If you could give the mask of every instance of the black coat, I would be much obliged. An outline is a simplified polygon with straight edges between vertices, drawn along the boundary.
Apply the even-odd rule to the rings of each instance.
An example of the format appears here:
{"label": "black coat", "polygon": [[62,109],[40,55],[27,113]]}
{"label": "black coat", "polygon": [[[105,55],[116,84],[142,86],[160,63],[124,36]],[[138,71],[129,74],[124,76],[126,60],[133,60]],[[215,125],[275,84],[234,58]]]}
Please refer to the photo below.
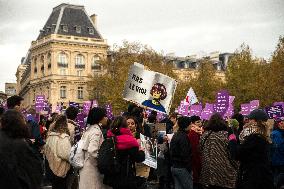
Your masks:
{"label": "black coat", "polygon": [[192,157],[191,147],[187,132],[183,131],[177,131],[179,132],[175,133],[170,143],[170,153],[172,162],[172,166],[176,168],[186,168],[190,173],[191,171],[191,155]]}
{"label": "black coat", "polygon": [[42,166],[41,161],[38,157],[33,150],[27,143],[24,139],[13,139],[7,136],[4,132],[0,131],[0,188],[11,189],[39,189],[41,184],[42,178]]}
{"label": "black coat", "polygon": [[104,183],[108,185],[113,185],[113,189],[134,189],[141,185],[143,181],[136,177],[135,162],[139,163],[144,161],[145,159],[145,154],[143,151],[139,151],[137,146],[126,150],[117,150],[117,156],[121,167],[120,169],[120,173],[117,175],[111,175],[113,174],[108,175],[104,175]]}
{"label": "black coat", "polygon": [[270,164],[269,155],[269,144],[265,138],[261,135],[257,134],[252,134],[248,136],[242,144],[239,144],[235,141],[229,141],[229,149],[232,157],[235,159],[240,161],[240,169],[238,175],[237,185],[237,189],[273,189],[273,179],[272,172]]}

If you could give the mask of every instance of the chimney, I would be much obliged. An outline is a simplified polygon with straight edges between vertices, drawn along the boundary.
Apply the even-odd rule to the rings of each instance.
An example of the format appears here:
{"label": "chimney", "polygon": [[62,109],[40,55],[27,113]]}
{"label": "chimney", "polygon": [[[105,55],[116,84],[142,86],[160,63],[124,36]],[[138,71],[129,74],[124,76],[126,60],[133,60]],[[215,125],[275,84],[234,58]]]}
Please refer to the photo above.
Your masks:
{"label": "chimney", "polygon": [[91,15],[90,17],[95,27],[97,27],[97,15],[95,14]]}

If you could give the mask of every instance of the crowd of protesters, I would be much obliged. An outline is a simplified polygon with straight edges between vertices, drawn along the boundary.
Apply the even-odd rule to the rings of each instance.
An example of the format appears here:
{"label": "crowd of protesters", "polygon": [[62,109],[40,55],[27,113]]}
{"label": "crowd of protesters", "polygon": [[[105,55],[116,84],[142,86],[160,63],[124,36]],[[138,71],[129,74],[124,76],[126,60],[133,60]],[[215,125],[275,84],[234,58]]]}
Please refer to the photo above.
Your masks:
{"label": "crowd of protesters", "polygon": [[[174,113],[162,120],[157,120],[157,114],[154,110],[147,116],[144,109],[134,104],[130,104],[127,111],[111,120],[107,119],[107,114],[105,108],[95,107],[90,110],[84,127],[80,127],[75,120],[79,112],[78,108],[69,106],[64,113],[53,113],[47,117],[41,116],[38,122],[35,118],[36,113],[34,109],[30,109],[26,117],[22,114],[23,100],[20,96],[13,96],[7,99],[7,110],[0,108],[0,187],[7,189],[38,189],[45,184],[51,184],[53,189],[102,189],[106,188],[121,189],[141,189],[146,188],[153,183],[158,185],[159,189],[279,189],[284,188],[284,116],[273,120],[273,127],[267,123],[268,116],[262,109],[253,110],[247,117],[237,113],[230,119],[225,119],[219,114],[213,114],[208,121],[201,120],[199,116],[184,117]],[[98,153],[104,141],[115,138],[115,158],[120,170],[102,174],[98,167]],[[140,144],[140,134],[153,138],[157,137],[158,145],[157,169],[149,167],[142,163],[145,159],[145,150]],[[73,147],[80,144],[83,154],[83,164],[80,168],[72,166],[70,155]],[[159,122],[166,124],[166,134],[174,134],[171,139],[169,135],[157,136],[152,136],[151,125]]]}

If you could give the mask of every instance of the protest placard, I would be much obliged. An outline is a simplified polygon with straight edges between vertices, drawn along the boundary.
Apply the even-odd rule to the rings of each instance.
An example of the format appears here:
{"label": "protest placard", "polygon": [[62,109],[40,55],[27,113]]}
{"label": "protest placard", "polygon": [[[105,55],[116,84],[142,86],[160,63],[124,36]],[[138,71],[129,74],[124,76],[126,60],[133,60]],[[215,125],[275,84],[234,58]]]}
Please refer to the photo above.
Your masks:
{"label": "protest placard", "polygon": [[136,63],[134,63],[131,67],[129,71],[128,78],[125,85],[123,94],[123,98],[128,101],[131,101],[146,107],[153,110],[165,113],[169,113],[172,100],[177,84],[177,82],[172,78],[163,74],[157,72],[151,71],[144,69],[143,65]]}
{"label": "protest placard", "polygon": [[269,118],[271,119],[280,117],[284,116],[284,111],[282,106],[280,105],[274,105],[276,106],[266,107],[265,109],[266,113],[267,113]]}
{"label": "protest placard", "polygon": [[143,149],[145,149],[145,161],[143,163],[148,166],[153,168],[157,169],[157,150],[158,152],[157,145],[157,140],[152,138],[147,137],[141,134],[140,135],[140,144]]}
{"label": "protest placard", "polygon": [[206,103],[205,106],[206,107],[202,110],[201,115],[201,119],[205,120],[209,120],[213,113],[214,113],[213,104]]}
{"label": "protest placard", "polygon": [[195,115],[196,116],[200,116],[202,112],[202,105],[200,104],[196,104],[198,105],[191,105],[190,110],[188,115],[191,116]]}
{"label": "protest placard", "polygon": [[193,105],[194,104],[198,102],[197,96],[196,95],[192,87],[191,86],[186,96],[185,100],[185,104]]}
{"label": "protest placard", "polygon": [[229,94],[226,90],[222,90],[218,92],[217,95],[216,99],[216,103],[214,104],[213,105],[214,112],[219,113],[223,116],[224,116],[229,106]]}
{"label": "protest placard", "polygon": [[45,99],[45,95],[36,95],[35,102],[35,109],[37,113],[41,112],[43,110],[44,106]]}

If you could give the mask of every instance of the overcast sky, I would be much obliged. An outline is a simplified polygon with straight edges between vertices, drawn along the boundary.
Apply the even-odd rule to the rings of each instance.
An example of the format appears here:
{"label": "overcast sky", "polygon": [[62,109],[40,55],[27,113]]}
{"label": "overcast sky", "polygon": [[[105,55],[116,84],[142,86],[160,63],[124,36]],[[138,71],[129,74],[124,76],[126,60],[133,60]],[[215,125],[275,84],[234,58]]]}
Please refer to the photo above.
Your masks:
{"label": "overcast sky", "polygon": [[66,1],[56,0],[0,0],[0,90],[4,91],[4,82],[16,82],[15,74],[17,67],[20,63],[21,57],[25,56],[30,46],[32,40],[36,39],[40,30],[44,25],[52,11],[52,8],[62,3],[66,3],[84,5],[89,15],[94,13],[98,15],[98,28],[103,37],[108,40],[108,44],[111,46],[115,43],[120,45],[123,40],[136,41],[149,45],[159,52],[170,53],[174,52],[177,56],[183,56],[195,54],[202,52],[208,53],[213,51],[228,52],[234,52],[243,43],[249,44],[255,56],[269,59],[276,46],[279,36],[284,34],[284,0],[70,0]]}

